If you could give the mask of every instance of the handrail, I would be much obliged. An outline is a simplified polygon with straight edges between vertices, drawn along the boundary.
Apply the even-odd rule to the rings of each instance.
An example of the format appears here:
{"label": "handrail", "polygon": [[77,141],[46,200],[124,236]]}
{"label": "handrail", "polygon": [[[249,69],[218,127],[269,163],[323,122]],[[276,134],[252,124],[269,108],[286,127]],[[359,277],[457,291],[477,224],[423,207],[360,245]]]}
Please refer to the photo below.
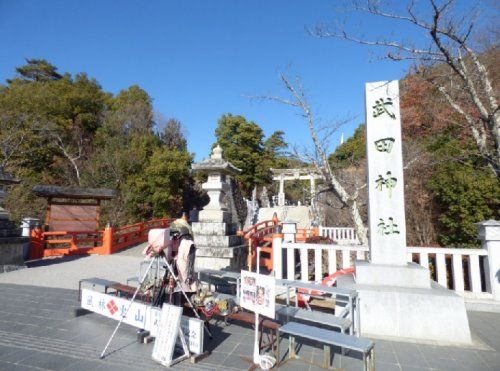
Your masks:
{"label": "handrail", "polygon": [[51,231],[43,232],[44,236],[49,236],[68,235],[89,234],[103,233],[101,232],[103,231],[95,230],[93,231]]}
{"label": "handrail", "polygon": [[40,229],[36,229],[32,230],[30,242],[30,259],[37,259],[50,256],[77,255],[86,254],[96,254],[105,255],[114,253],[129,246],[146,241],[149,230],[157,227],[166,228],[173,219],[161,218],[116,228],[111,227],[107,227],[103,230],[89,231],[56,231],[44,232]]}
{"label": "handrail", "polygon": [[475,248],[457,248],[435,247],[407,247],[409,253],[421,253],[436,254],[457,255],[475,255],[484,256],[488,255],[487,251],[483,249]]}
{"label": "handrail", "polygon": [[[273,220],[266,220],[257,223],[253,225],[242,231],[238,231],[237,235],[242,236],[246,239],[250,239],[252,235],[252,232],[255,233],[264,228],[274,226],[278,224],[280,224]],[[258,228],[262,226],[264,227],[260,228]]]}
{"label": "handrail", "polygon": [[[489,256],[487,250],[483,248],[474,249],[434,247],[406,247],[407,261],[417,264],[429,270],[429,277],[442,286],[451,290],[463,296],[478,298],[491,298],[492,296],[487,287],[482,284],[483,279],[487,279],[484,263]],[[303,281],[319,280],[326,274],[334,272],[340,268],[348,268],[353,267],[355,260],[368,260],[369,247],[365,245],[349,244],[342,245],[338,244],[313,244],[281,242],[278,248],[286,259],[286,277],[293,280],[298,273]],[[283,275],[283,269],[278,265],[276,276],[279,280]],[[300,272],[297,271],[297,255],[300,260]],[[278,254],[277,265],[281,261]],[[312,266],[313,270],[308,269]]]}

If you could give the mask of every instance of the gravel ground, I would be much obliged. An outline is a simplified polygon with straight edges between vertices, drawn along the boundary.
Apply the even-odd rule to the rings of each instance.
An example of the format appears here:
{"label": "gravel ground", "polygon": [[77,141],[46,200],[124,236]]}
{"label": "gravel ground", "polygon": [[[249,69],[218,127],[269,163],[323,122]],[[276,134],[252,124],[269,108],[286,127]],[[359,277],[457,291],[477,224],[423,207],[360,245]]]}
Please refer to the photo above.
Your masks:
{"label": "gravel ground", "polygon": [[144,243],[115,254],[103,256],[96,255],[86,256],[76,256],[56,257],[31,261],[27,263],[27,268],[6,273],[0,274],[0,283],[37,286],[54,288],[77,289],[79,280],[86,278],[96,277],[125,283],[129,277],[137,276],[139,269],[139,265],[144,256],[140,255],[145,245]]}

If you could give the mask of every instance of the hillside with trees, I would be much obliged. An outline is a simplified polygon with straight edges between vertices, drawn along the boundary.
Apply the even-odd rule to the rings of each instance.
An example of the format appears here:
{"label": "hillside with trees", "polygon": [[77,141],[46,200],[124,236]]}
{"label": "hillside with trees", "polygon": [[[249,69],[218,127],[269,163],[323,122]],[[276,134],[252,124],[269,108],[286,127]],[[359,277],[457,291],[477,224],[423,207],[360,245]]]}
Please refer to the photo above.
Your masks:
{"label": "hillside with trees", "polygon": [[[188,151],[182,123],[172,118],[165,118],[154,111],[151,96],[135,84],[115,94],[104,91],[98,82],[83,73],[74,75],[59,72],[57,67],[44,60],[28,59],[27,64],[16,69],[16,74],[0,87],[0,165],[22,181],[21,185],[12,188],[6,203],[16,221],[26,216],[43,218],[46,200],[35,197],[30,190],[37,184],[106,188],[115,189],[117,197],[103,204],[101,218],[102,223],[110,222],[116,226],[157,217],[175,216],[196,206],[200,208],[208,201],[199,184],[200,179],[193,178],[189,171],[195,155]],[[249,196],[255,186],[269,185],[271,181],[269,167],[286,167],[287,161],[284,151],[287,147],[282,130],[275,132],[266,138],[261,127],[241,116],[226,114],[221,116],[215,134],[218,142],[224,150],[224,157],[243,170],[237,181],[245,195]]]}
{"label": "hillside with trees", "polygon": [[[401,82],[401,110],[405,168],[405,200],[408,245],[413,246],[425,246],[438,245],[460,247],[469,247],[478,245],[475,223],[489,219],[498,219],[500,207],[500,186],[498,178],[491,170],[468,133],[462,117],[453,110],[433,85],[421,76],[422,73],[429,74],[436,72],[430,69],[409,74]],[[365,127],[362,123],[351,137],[328,157],[332,166],[349,171],[366,166]],[[329,210],[335,220],[349,220],[345,213],[334,208]],[[490,55],[486,55],[487,59],[486,63],[491,63],[496,59]],[[492,70],[498,68],[491,64]]]}
{"label": "hillside with trees", "polygon": [[[25,216],[43,217],[45,200],[35,198],[30,190],[36,184],[110,188],[116,190],[117,197],[103,206],[102,221],[120,225],[154,217],[173,216],[202,202],[188,171],[194,156],[188,152],[181,124],[171,118],[162,128],[155,122],[152,100],[146,91],[135,85],[121,91],[115,95],[103,90],[97,81],[82,73],[74,75],[58,72],[57,68],[46,61],[30,59],[27,64],[16,69],[16,75],[0,87],[0,132],[1,166],[22,180],[22,185],[12,188],[6,204],[16,221]],[[188,193],[191,197],[182,197]]]}

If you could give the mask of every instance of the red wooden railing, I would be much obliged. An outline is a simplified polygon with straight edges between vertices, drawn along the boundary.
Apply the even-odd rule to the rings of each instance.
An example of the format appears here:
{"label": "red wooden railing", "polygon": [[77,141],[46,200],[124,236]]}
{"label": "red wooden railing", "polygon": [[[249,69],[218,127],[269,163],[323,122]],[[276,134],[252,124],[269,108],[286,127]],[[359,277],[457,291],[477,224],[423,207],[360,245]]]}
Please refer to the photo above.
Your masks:
{"label": "red wooden railing", "polygon": [[319,235],[319,228],[317,227],[313,227],[311,228],[297,228],[296,239],[297,242],[305,242],[308,238],[313,237],[318,237]]}
{"label": "red wooden railing", "polygon": [[[248,263],[249,270],[258,264],[265,267],[271,272],[273,269],[273,245],[272,247],[273,236],[277,233],[281,233],[281,224],[276,217],[271,220],[266,220],[249,227],[243,231],[238,232],[242,236],[248,241],[249,248]],[[296,234],[296,242],[306,242],[308,238],[319,236],[319,228],[314,227],[312,228],[298,228]],[[261,252],[260,261],[257,263],[257,247],[261,247]]]}
{"label": "red wooden railing", "polygon": [[111,254],[133,245],[147,241],[149,229],[158,228],[166,228],[173,219],[162,218],[117,228],[107,227],[101,231],[80,231],[76,232],[68,231],[60,231],[44,232],[39,228],[33,230],[31,234],[30,245],[30,259],[36,259],[53,256],[98,254],[103,255]]}
{"label": "red wooden railing", "polygon": [[[272,239],[273,234],[278,233],[281,229],[277,217],[272,218],[274,219],[260,222],[238,233],[248,241],[249,250],[247,262],[249,270],[252,270],[252,266],[256,266],[258,264],[265,267],[270,271],[273,269],[273,262]],[[261,252],[260,261],[257,263],[257,247],[261,247]]]}

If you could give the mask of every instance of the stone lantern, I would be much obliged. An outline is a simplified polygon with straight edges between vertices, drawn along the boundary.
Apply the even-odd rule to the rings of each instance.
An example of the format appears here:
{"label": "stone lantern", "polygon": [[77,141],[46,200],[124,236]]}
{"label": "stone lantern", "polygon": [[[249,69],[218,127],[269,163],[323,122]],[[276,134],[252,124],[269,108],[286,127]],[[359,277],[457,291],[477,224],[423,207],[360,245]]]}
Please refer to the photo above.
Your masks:
{"label": "stone lantern", "polygon": [[228,177],[239,174],[241,170],[222,158],[222,148],[218,146],[213,149],[211,157],[191,166],[194,173],[208,174],[207,182],[202,184],[202,188],[207,191],[210,201],[199,213],[199,221],[192,224],[194,238],[197,248],[196,268],[202,268],[220,269],[225,268],[239,269],[244,260],[245,248],[240,237],[236,235],[237,225],[232,222],[232,215],[223,201],[230,188]]}
{"label": "stone lantern", "polygon": [[24,245],[29,242],[29,237],[20,237],[21,231],[10,219],[10,214],[4,208],[4,201],[7,194],[5,187],[9,185],[21,183],[20,181],[14,178],[9,174],[4,172],[4,168],[0,168],[0,272],[3,272],[17,269],[24,265],[23,251]]}
{"label": "stone lantern", "polygon": [[0,236],[4,237],[11,236],[19,236],[21,231],[17,229],[14,224],[10,219],[10,215],[8,211],[4,207],[4,202],[7,195],[5,188],[6,186],[20,183],[20,180],[15,179],[9,174],[5,172],[3,168],[0,168]]}

